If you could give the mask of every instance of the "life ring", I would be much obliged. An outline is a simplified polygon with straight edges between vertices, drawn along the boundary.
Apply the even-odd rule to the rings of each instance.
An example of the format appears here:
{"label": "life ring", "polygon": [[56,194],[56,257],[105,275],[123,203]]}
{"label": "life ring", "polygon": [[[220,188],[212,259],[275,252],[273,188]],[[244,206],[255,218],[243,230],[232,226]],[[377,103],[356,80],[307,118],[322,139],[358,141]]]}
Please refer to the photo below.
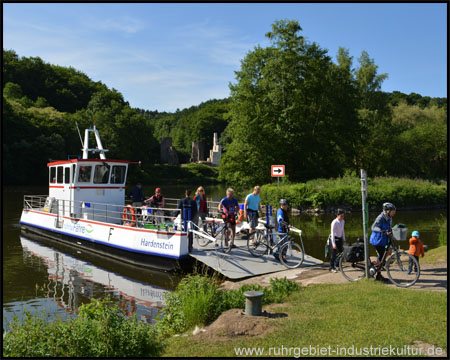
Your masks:
{"label": "life ring", "polygon": [[124,226],[127,226],[134,227],[136,223],[136,217],[134,208],[130,205],[127,205],[125,208],[124,206],[123,215]]}

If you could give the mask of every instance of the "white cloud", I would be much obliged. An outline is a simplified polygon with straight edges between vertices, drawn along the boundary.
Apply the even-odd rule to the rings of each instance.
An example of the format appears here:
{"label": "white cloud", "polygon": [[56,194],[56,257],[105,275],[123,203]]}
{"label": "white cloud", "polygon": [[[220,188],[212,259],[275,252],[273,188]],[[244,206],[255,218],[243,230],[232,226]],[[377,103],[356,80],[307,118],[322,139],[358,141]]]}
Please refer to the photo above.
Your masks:
{"label": "white cloud", "polygon": [[202,53],[215,63],[224,65],[239,66],[241,60],[249,49],[253,48],[256,44],[247,37],[236,33],[231,29],[225,26],[220,26],[217,24],[211,24],[210,20],[207,19],[200,23],[194,23],[181,27],[175,30],[183,41],[182,45],[186,48],[189,48]]}
{"label": "white cloud", "polygon": [[[229,29],[217,25],[211,26],[207,22],[179,27],[165,33],[167,39],[161,44],[154,42],[155,36],[151,34],[144,38],[134,34],[143,30],[150,31],[143,23],[130,17],[116,18],[109,17],[98,21],[90,17],[75,23],[55,23],[23,22],[19,20],[10,21],[4,32],[4,47],[14,49],[19,56],[39,56],[46,62],[63,66],[70,66],[86,74],[94,81],[100,81],[122,93],[131,106],[146,109],[157,109],[161,111],[172,111],[195,105],[212,98],[222,98],[229,95],[228,83],[234,79],[233,71],[238,68],[240,60],[248,49],[248,45]],[[132,41],[125,41],[110,35],[106,38],[102,35],[97,37],[99,32],[119,32],[126,37],[131,37]]]}
{"label": "white cloud", "polygon": [[98,31],[108,31],[124,33],[130,35],[138,32],[146,28],[145,24],[141,20],[127,16],[122,17],[98,19],[99,18],[91,18],[84,22],[83,26],[86,28],[91,29]]}

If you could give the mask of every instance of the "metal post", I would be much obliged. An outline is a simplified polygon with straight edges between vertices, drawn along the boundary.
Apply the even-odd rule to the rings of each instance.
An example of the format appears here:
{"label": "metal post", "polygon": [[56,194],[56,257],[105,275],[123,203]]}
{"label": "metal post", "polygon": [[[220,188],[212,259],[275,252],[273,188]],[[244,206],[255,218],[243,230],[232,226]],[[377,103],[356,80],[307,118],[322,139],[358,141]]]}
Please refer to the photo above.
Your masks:
{"label": "metal post", "polygon": [[260,291],[247,291],[243,293],[246,298],[245,311],[246,316],[247,315],[254,316],[260,316],[262,311],[262,298],[264,295],[264,293]]}
{"label": "metal post", "polygon": [[278,182],[277,180],[277,186],[281,185],[280,184],[280,177],[277,178]]}
{"label": "metal post", "polygon": [[361,169],[361,181],[362,203],[363,224],[364,238],[364,245],[365,267],[365,275],[368,279],[369,277],[370,259],[369,255],[368,238],[368,209],[367,198],[368,194],[367,187],[367,174],[365,170]]}

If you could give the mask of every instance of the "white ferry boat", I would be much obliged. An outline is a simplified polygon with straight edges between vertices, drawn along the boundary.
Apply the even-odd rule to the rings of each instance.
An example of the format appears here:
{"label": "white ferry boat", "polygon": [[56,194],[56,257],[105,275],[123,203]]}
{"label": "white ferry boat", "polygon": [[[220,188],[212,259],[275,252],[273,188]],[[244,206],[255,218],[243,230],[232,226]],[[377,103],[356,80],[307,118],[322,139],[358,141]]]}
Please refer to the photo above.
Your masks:
{"label": "white ferry boat", "polygon": [[[20,222],[22,229],[46,236],[54,240],[89,249],[93,251],[126,261],[136,265],[168,271],[182,268],[190,263],[187,232],[181,224],[158,221],[165,216],[176,217],[178,209],[158,209],[160,215],[155,215],[155,209],[147,208],[136,208],[125,204],[125,188],[128,166],[134,163],[129,161],[107,159],[98,132],[94,124],[90,129],[86,129],[83,144],[83,153],[82,158],[54,161],[47,164],[49,171],[49,195],[24,195],[24,204]],[[89,148],[89,135],[92,131],[97,143],[97,148]],[[99,153],[99,158],[93,159],[88,158],[89,152]]]}

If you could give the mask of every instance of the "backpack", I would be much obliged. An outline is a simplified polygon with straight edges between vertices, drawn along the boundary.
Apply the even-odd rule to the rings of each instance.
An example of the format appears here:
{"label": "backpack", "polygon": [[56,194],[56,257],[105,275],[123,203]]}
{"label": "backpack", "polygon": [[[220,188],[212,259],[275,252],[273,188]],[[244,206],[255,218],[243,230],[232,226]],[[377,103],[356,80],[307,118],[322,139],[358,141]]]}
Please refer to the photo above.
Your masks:
{"label": "backpack", "polygon": [[343,252],[344,260],[348,262],[355,262],[364,260],[364,243],[358,242],[350,245],[344,244],[343,248]]}

